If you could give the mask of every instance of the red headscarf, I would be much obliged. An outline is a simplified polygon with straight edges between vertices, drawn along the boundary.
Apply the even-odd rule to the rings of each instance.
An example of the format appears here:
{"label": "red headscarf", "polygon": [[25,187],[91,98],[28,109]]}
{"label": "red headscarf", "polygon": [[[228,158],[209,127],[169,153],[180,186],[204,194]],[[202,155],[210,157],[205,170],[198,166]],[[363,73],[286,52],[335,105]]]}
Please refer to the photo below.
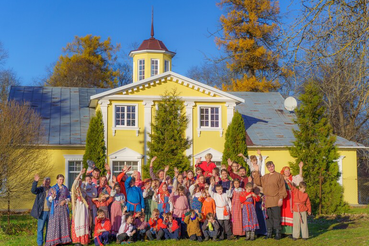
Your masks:
{"label": "red headscarf", "polygon": [[[280,173],[284,176],[285,176],[284,170],[285,171],[287,169],[291,170],[290,169],[290,167],[286,166],[284,167],[283,167]],[[290,173],[289,180],[292,181],[292,176]]]}

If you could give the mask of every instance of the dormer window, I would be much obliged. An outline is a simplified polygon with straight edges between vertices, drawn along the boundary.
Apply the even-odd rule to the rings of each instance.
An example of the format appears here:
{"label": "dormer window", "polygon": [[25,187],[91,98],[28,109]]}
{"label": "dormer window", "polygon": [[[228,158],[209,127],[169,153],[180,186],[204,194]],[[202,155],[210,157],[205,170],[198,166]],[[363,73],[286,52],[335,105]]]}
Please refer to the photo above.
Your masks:
{"label": "dormer window", "polygon": [[145,60],[143,59],[139,60],[138,61],[138,80],[141,80],[145,79]]}
{"label": "dormer window", "polygon": [[159,59],[151,59],[151,76],[155,76],[155,75],[159,74]]}

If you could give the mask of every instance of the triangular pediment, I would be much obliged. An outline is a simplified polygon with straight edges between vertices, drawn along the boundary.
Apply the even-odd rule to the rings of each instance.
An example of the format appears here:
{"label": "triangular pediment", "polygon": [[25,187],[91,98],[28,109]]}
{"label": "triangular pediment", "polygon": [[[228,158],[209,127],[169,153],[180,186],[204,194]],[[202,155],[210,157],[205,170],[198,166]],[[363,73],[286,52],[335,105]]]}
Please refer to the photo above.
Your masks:
{"label": "triangular pediment", "polygon": [[205,155],[209,153],[212,154],[213,158],[211,159],[216,160],[220,160],[221,162],[223,154],[223,153],[212,148],[207,148],[209,149],[206,149],[194,155],[195,160],[201,157],[204,161],[205,159]]}
{"label": "triangular pediment", "polygon": [[143,155],[127,147],[110,154],[109,157],[111,159],[116,159],[123,160],[128,159],[126,160],[138,159],[142,159],[143,157]]}
{"label": "triangular pediment", "polygon": [[232,101],[237,104],[244,102],[244,99],[238,97],[213,87],[194,80],[170,71],[146,79],[113,89],[91,96],[90,106],[96,105],[96,103],[99,99],[122,95],[123,96],[159,96],[157,91],[162,94],[163,90],[158,90],[157,89],[161,86],[165,86],[170,89],[174,86],[179,89],[180,97],[182,92],[188,97],[205,97],[219,99],[223,99],[228,101]]}

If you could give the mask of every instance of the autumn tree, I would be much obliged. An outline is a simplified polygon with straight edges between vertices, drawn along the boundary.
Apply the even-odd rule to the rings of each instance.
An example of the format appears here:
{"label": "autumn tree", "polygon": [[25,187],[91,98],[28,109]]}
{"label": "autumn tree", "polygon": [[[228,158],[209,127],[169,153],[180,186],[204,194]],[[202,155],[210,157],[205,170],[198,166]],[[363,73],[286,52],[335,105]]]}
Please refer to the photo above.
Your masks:
{"label": "autumn tree", "polygon": [[0,209],[4,209],[8,211],[8,229],[10,221],[9,221],[10,211],[16,209],[17,205],[34,199],[34,195],[29,192],[33,180],[36,173],[45,178],[51,167],[49,164],[47,151],[39,146],[42,142],[40,137],[43,133],[41,125],[41,119],[39,115],[27,105],[21,105],[13,101],[0,103],[0,169]]}
{"label": "autumn tree", "polygon": [[1,41],[0,43],[0,103],[3,102],[7,101],[8,95],[10,91],[10,86],[14,86],[19,84],[19,79],[16,74],[12,69],[5,69],[2,67],[5,63],[8,56],[8,55],[4,48],[3,47]]}
{"label": "autumn tree", "polygon": [[55,66],[50,77],[46,79],[46,84],[52,86],[77,87],[88,87],[111,88],[115,87],[118,84],[120,76],[122,76],[121,72],[118,67],[113,68],[117,60],[117,53],[120,48],[119,44],[115,46],[111,43],[111,38],[101,42],[99,36],[88,35],[84,37],[80,37],[76,36],[73,42],[67,44],[63,51],[65,54],[60,57]]}
{"label": "autumn tree", "polygon": [[281,71],[278,64],[278,55],[275,50],[277,38],[277,20],[279,13],[279,8],[277,3],[270,0],[222,0],[218,5],[226,8],[227,16],[222,15],[220,21],[224,36],[216,38],[216,44],[220,47],[224,48],[229,57],[228,68],[232,71],[241,74],[241,78],[232,80],[231,84],[223,84],[223,90],[230,91],[261,91],[266,92],[274,90],[280,86],[277,79],[278,72]]}

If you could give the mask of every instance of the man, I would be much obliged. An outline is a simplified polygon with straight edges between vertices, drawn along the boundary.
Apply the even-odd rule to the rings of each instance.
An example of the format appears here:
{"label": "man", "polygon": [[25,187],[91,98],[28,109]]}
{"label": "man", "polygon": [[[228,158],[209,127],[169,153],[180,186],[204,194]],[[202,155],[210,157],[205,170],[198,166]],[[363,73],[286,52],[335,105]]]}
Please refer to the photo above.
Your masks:
{"label": "man", "polygon": [[[246,168],[245,167],[241,167],[238,163],[234,162],[231,161],[233,160],[228,159],[228,171],[232,179],[239,179],[241,183],[240,182],[240,187],[245,188],[245,187],[247,183],[252,181],[251,177],[247,177],[246,170]],[[238,174],[235,173],[232,168],[233,165],[237,165],[238,167]],[[223,167],[222,168],[223,170]]]}
{"label": "man", "polygon": [[265,198],[265,203],[267,210],[267,214],[268,218],[266,219],[267,229],[267,235],[265,239],[272,238],[273,227],[276,230],[275,239],[278,240],[281,238],[281,207],[283,204],[283,200],[287,195],[285,184],[283,176],[279,173],[275,172],[275,166],[273,162],[269,160],[266,164],[269,174],[266,174],[262,177],[261,177],[258,165],[254,163],[255,176],[254,179],[255,184],[262,187],[264,192]]}
{"label": "man", "polygon": [[[92,172],[92,182],[96,184],[98,186],[100,181],[100,177],[101,171],[100,169],[95,167]],[[107,172],[107,174],[106,177],[108,181],[110,178],[111,173],[110,166],[107,164],[105,164],[105,169]]]}
{"label": "man", "polygon": [[47,198],[49,189],[50,187],[50,178],[48,177],[44,178],[43,182],[43,186],[37,187],[37,184],[39,180],[39,176],[40,175],[36,174],[32,185],[31,192],[36,195],[37,195],[30,215],[37,219],[38,219],[37,232],[37,244],[42,246],[44,241],[43,232],[46,226],[45,241],[46,241],[47,228],[49,215],[49,205],[50,205],[46,198]]}

